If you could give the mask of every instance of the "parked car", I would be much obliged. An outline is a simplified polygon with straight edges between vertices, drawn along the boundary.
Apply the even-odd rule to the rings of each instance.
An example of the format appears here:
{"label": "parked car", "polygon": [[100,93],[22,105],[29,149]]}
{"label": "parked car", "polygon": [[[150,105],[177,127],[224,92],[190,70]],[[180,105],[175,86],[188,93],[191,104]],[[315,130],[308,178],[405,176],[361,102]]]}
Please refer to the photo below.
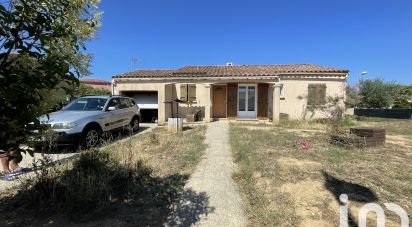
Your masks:
{"label": "parked car", "polygon": [[134,132],[138,131],[141,116],[139,107],[131,98],[120,96],[84,96],[73,101],[64,107],[59,111],[44,115],[40,117],[40,123],[51,128],[56,135],[54,139],[57,145],[74,145],[79,144],[83,147],[88,148],[98,146],[103,133],[121,129],[128,129]]}

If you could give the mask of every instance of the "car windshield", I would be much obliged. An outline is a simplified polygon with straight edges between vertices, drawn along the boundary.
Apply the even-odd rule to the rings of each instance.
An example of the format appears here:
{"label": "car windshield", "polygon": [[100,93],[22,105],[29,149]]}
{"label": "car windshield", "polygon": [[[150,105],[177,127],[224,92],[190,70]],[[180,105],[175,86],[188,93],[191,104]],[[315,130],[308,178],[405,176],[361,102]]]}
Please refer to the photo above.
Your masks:
{"label": "car windshield", "polygon": [[107,99],[103,98],[79,98],[68,105],[63,109],[66,111],[99,111],[103,110],[104,107],[106,102],[107,102]]}

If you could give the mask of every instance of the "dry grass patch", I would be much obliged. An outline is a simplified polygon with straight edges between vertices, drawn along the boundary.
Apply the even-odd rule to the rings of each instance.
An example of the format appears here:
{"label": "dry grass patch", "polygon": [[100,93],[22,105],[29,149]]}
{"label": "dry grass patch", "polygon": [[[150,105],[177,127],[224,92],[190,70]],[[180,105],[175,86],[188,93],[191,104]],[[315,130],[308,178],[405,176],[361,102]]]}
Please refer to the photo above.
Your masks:
{"label": "dry grass patch", "polygon": [[[247,211],[250,226],[339,226],[339,206],[338,199],[340,194],[345,193],[349,196],[352,223],[357,223],[358,209],[367,202],[376,202],[382,205],[386,202],[393,202],[402,206],[408,213],[412,215],[412,167],[410,163],[410,150],[404,146],[388,143],[383,148],[369,149],[358,149],[346,148],[330,145],[327,136],[322,132],[316,129],[286,127],[279,127],[265,128],[261,130],[257,128],[249,129],[241,125],[231,124],[231,144],[239,169],[234,178],[238,184],[247,205]],[[393,213],[387,212],[388,220],[387,227],[400,222]],[[301,149],[297,142],[303,139],[309,141],[310,145],[309,151]],[[410,142],[407,137],[403,137],[403,142]]]}
{"label": "dry grass patch", "polygon": [[151,132],[145,134],[136,139],[131,138],[121,143],[116,144],[107,148],[111,155],[121,162],[125,162],[131,160],[143,160],[147,165],[151,166],[154,172],[160,176],[176,173],[187,174],[191,172],[199,161],[206,147],[204,143],[206,127],[204,126],[197,126],[184,133],[176,134],[169,133],[165,127],[160,127],[156,128]]}
{"label": "dry grass patch", "polygon": [[[83,151],[78,159],[60,166],[39,169],[33,178],[25,180],[15,192],[8,195],[2,194],[1,200],[3,212],[0,212],[0,225],[27,226],[61,225],[68,226],[159,226],[169,222],[175,216],[173,206],[179,203],[180,196],[185,192],[184,186],[191,172],[199,161],[203,152],[206,147],[204,143],[205,127],[200,126],[191,130],[190,134],[167,134],[162,130],[158,130],[133,137],[98,150]],[[207,203],[204,196],[196,192],[190,192],[194,198]]]}
{"label": "dry grass patch", "polygon": [[380,118],[370,117],[353,117],[354,122],[355,121],[356,126],[375,127],[382,128],[386,129],[388,135],[401,135],[406,136],[412,139],[412,121],[407,119],[403,120],[395,119]]}

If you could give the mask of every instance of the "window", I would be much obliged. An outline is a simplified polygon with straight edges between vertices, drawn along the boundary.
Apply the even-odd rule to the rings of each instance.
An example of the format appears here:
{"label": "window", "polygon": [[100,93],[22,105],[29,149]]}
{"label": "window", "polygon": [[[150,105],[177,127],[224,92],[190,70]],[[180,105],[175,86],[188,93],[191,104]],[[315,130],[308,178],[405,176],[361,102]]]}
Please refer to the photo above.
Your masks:
{"label": "window", "polygon": [[100,98],[79,98],[67,106],[64,110],[69,111],[99,111],[103,110],[103,108],[107,100],[108,99]]}
{"label": "window", "polygon": [[120,109],[120,102],[118,98],[114,98],[110,100],[108,106],[109,107],[115,107],[116,110]]}
{"label": "window", "polygon": [[183,84],[181,85],[180,86],[180,100],[187,102],[192,102],[196,101],[196,84]]}
{"label": "window", "polygon": [[308,105],[322,105],[326,104],[326,84],[309,84],[308,89]]}
{"label": "window", "polygon": [[237,110],[241,111],[245,111],[246,110],[245,105],[246,107],[246,87],[244,86],[239,86],[238,91],[239,101],[239,105],[238,103],[239,109]]}
{"label": "window", "polygon": [[130,106],[130,104],[129,99],[125,98],[121,98],[120,101],[120,109],[122,109],[129,108]]}
{"label": "window", "polygon": [[248,106],[247,110],[250,111],[255,111],[255,90],[256,90],[254,86],[249,86],[248,89]]}
{"label": "window", "polygon": [[284,84],[279,84],[280,86],[280,98],[285,98],[285,89]]}

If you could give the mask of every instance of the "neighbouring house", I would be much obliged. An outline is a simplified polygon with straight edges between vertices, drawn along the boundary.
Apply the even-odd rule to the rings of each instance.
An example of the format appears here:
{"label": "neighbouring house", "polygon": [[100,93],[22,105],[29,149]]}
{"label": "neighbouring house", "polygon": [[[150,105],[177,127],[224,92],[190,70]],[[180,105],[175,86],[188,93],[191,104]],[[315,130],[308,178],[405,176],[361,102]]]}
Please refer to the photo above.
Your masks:
{"label": "neighbouring house", "polygon": [[105,90],[112,91],[111,88],[111,83],[112,82],[103,80],[95,79],[82,79],[81,78],[80,83],[82,83],[97,89],[101,89]]}
{"label": "neighbouring house", "polygon": [[[227,64],[223,66],[187,66],[174,70],[138,70],[113,76],[113,94],[131,96],[138,103],[144,113],[146,109],[156,117],[159,123],[165,123],[169,117],[183,117],[187,114],[191,114],[199,111],[202,118],[206,123],[220,118],[235,119],[254,119],[279,121],[280,116],[287,116],[291,119],[304,119],[312,116],[308,111],[308,105],[325,105],[327,97],[332,96],[345,98],[346,83],[348,76],[349,70],[308,64],[264,65],[239,65]],[[177,99],[183,102],[178,104],[173,101]],[[314,117],[322,117],[318,112]]]}

